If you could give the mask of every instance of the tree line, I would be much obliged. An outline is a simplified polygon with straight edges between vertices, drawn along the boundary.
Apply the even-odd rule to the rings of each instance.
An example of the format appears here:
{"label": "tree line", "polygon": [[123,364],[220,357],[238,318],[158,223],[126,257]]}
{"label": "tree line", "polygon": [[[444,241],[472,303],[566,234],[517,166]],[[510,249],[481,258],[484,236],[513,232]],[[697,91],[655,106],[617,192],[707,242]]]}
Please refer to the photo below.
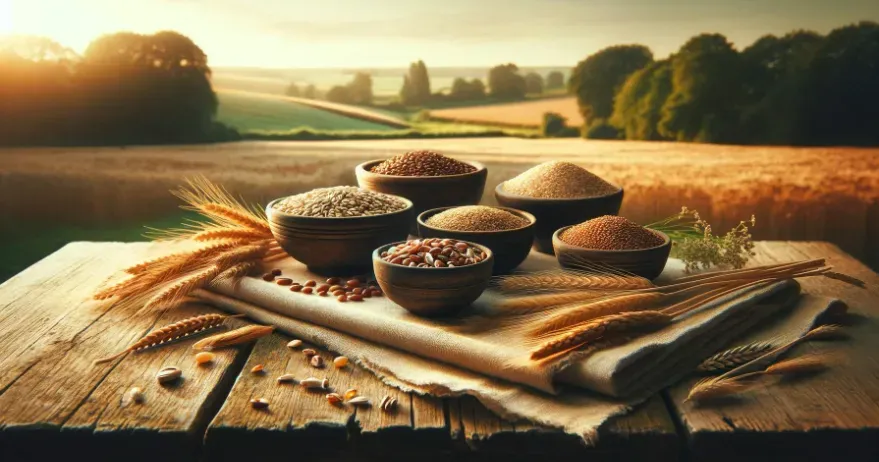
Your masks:
{"label": "tree line", "polygon": [[584,133],[587,137],[750,144],[819,145],[879,145],[879,23],[862,22],[835,29],[825,36],[809,31],[795,31],[782,36],[767,35],[739,51],[721,34],[701,34],[690,39],[668,58],[655,60],[650,50],[643,45],[625,45],[609,47],[586,58],[575,67],[569,81],[569,90],[576,95],[585,124]]}
{"label": "tree line", "polygon": [[234,139],[237,132],[214,122],[218,103],[210,82],[211,73],[205,53],[188,38],[175,32],[161,32],[151,35],[120,33],[102,36],[91,43],[82,56],[46,38],[20,37],[0,44],[0,126],[0,144],[14,145],[127,144],[180,143]]}

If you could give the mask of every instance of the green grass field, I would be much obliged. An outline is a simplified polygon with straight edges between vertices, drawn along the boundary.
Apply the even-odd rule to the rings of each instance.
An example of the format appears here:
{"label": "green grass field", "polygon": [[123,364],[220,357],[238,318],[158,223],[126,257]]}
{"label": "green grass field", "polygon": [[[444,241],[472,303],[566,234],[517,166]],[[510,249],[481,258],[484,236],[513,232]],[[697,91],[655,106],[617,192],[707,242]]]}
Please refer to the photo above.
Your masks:
{"label": "green grass field", "polygon": [[219,106],[217,120],[241,131],[286,131],[299,128],[309,127],[316,130],[335,130],[379,132],[393,130],[390,126],[353,118],[289,101],[231,92],[218,92]]}

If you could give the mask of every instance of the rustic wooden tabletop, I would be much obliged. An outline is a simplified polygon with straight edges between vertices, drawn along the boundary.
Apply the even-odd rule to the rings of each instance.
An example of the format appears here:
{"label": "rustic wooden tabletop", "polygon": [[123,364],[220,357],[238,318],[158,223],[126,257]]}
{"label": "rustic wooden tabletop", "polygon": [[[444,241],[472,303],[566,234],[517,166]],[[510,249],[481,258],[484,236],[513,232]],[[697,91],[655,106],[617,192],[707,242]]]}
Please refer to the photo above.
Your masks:
{"label": "rustic wooden tabletop", "polygon": [[[100,367],[91,361],[125,347],[151,329],[186,316],[212,311],[206,306],[189,305],[172,313],[144,312],[88,301],[88,295],[111,275],[107,269],[139,260],[139,246],[115,243],[72,243],[0,286],[0,461],[66,459],[80,460],[229,461],[288,458],[308,460],[408,460],[489,459],[522,460],[543,456],[555,459],[735,461],[748,460],[879,460],[879,276],[830,244],[814,242],[760,242],[755,264],[823,257],[840,270],[867,281],[866,291],[825,280],[803,280],[805,291],[843,298],[850,306],[849,327],[851,341],[804,345],[802,349],[833,349],[841,359],[831,371],[808,380],[752,392],[734,404],[701,408],[682,401],[692,381],[671,388],[602,428],[599,445],[588,449],[577,438],[526,423],[500,420],[472,398],[440,399],[410,395],[386,386],[368,372],[350,366],[341,371],[327,369],[330,381],[355,384],[363,395],[397,397],[401,406],[395,414],[337,408],[276,385],[273,378],[283,373],[304,374],[304,362],[291,360],[283,334],[264,338],[251,347],[218,351],[213,367],[199,369],[192,360],[191,340],[133,355]],[[167,364],[183,368],[184,382],[172,388],[159,388],[153,375]],[[144,387],[147,398],[143,405],[121,407],[119,398],[132,386]],[[253,412],[247,401],[256,396],[271,399],[270,412]],[[256,376],[249,371],[258,363],[270,373]]]}

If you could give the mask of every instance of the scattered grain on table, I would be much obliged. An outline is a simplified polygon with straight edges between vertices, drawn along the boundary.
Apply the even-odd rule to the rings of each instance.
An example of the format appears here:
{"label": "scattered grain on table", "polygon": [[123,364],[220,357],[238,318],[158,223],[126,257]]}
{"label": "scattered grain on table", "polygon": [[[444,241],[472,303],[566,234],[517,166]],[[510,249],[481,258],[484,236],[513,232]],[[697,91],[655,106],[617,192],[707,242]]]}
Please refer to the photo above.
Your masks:
{"label": "scattered grain on table", "polygon": [[506,192],[521,196],[540,198],[581,198],[602,196],[617,192],[618,188],[583,168],[569,162],[555,161],[549,161],[538,165],[503,183],[502,189]]}

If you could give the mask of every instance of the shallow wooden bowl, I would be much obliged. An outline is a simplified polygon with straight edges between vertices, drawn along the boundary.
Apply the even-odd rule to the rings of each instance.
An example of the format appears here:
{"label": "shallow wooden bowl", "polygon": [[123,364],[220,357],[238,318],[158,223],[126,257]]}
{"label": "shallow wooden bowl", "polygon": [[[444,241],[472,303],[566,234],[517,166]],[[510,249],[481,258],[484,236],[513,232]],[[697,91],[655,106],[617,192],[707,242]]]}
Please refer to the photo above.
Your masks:
{"label": "shallow wooden bowl", "polygon": [[589,249],[568,244],[559,238],[560,234],[571,226],[566,226],[556,231],[551,238],[559,264],[564,268],[583,269],[583,263],[612,267],[652,280],[659,276],[665,267],[671,250],[671,241],[666,234],[656,231],[665,241],[658,246],[644,249],[628,250],[605,250]]}
{"label": "shallow wooden bowl", "polygon": [[605,215],[617,215],[623,199],[623,189],[619,187],[618,191],[602,196],[583,198],[558,199],[536,198],[516,195],[508,193],[503,190],[503,182],[495,188],[495,197],[500,205],[529,212],[536,218],[534,248],[542,253],[553,254],[553,233],[562,227],[581,223],[590,219]]}
{"label": "shallow wooden bowl", "polygon": [[402,241],[383,245],[372,253],[373,268],[376,280],[386,296],[391,300],[416,315],[428,317],[445,316],[454,314],[469,305],[478,298],[487,287],[491,279],[494,256],[489,248],[470,242],[486,252],[488,258],[476,264],[456,267],[432,268],[423,268],[404,266],[387,262],[381,259],[380,254],[391,246],[401,244],[406,241]]}
{"label": "shallow wooden bowl", "polygon": [[[469,173],[455,175],[435,176],[404,176],[380,174],[369,171],[376,165],[385,160],[372,160],[358,165],[355,169],[358,184],[361,188],[404,197],[413,202],[414,217],[426,210],[445,206],[468,205],[474,205],[479,203],[483,195],[487,174],[487,169],[482,163],[471,161],[462,161],[475,167],[476,171]],[[412,234],[417,234],[417,227],[414,219],[409,226]]]}
{"label": "shallow wooden bowl", "polygon": [[282,199],[277,199],[269,203],[265,209],[271,231],[282,248],[292,257],[308,266],[309,270],[318,274],[334,276],[351,275],[367,273],[371,268],[371,253],[376,247],[389,241],[405,239],[408,235],[409,224],[412,220],[412,202],[404,198],[399,198],[407,204],[406,208],[392,213],[372,216],[336,218],[310,217],[292,215],[274,209],[273,204]]}
{"label": "shallow wooden bowl", "polygon": [[427,224],[427,220],[433,215],[455,207],[456,206],[431,209],[421,213],[417,218],[419,236],[423,238],[438,237],[473,242],[487,247],[493,251],[494,257],[494,274],[505,274],[520,265],[527,257],[532,245],[534,238],[535,217],[530,213],[506,207],[497,207],[528,220],[529,224],[524,227],[510,230],[496,231],[457,231],[440,229]]}

